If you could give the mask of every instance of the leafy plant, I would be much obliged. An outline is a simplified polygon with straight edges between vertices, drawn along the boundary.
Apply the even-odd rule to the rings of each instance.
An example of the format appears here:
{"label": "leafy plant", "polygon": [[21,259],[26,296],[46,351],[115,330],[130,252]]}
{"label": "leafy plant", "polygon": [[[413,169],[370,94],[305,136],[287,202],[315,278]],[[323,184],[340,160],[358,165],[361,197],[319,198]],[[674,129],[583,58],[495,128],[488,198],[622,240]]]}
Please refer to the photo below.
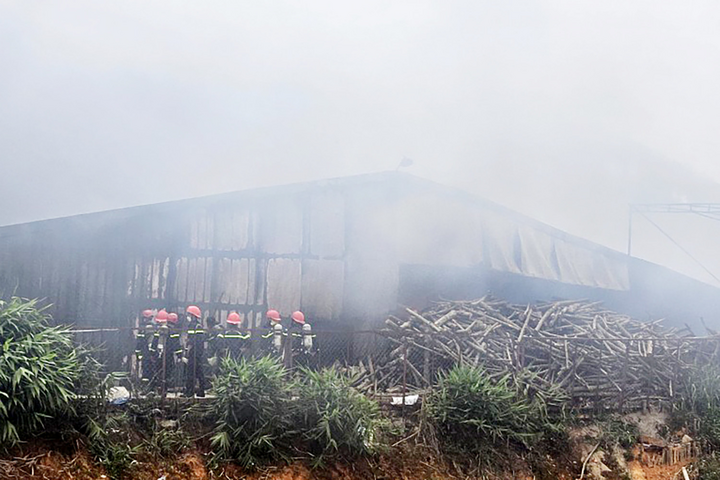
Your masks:
{"label": "leafy plant", "polygon": [[514,444],[530,447],[549,432],[561,430],[561,426],[553,422],[547,413],[547,404],[539,397],[529,397],[522,385],[514,381],[508,374],[494,381],[481,367],[457,366],[440,377],[437,387],[427,399],[426,411],[431,424],[436,428],[438,437],[445,439],[443,443],[464,450],[480,451],[499,446]]}
{"label": "leafy plant", "polygon": [[211,442],[218,460],[235,460],[243,467],[252,468],[275,459],[282,454],[281,444],[290,427],[288,411],[290,399],[290,386],[283,366],[275,359],[270,356],[251,361],[243,359],[237,361],[230,357],[225,357],[222,361],[219,373],[213,383],[216,398],[209,406],[209,415],[216,422]]}
{"label": "leafy plant", "polygon": [[81,364],[76,350],[73,346],[72,334],[66,327],[49,327],[48,316],[42,308],[38,308],[36,300],[28,300],[14,297],[7,301],[0,300],[0,444],[7,446],[15,445],[24,434],[35,432],[43,426],[45,420],[53,416],[70,410],[74,386],[80,375]]}
{"label": "leafy plant", "polygon": [[712,363],[704,365],[700,368],[696,367],[691,369],[688,374],[681,376],[684,380],[680,387],[682,387],[680,399],[675,405],[679,409],[701,415],[709,409],[720,406],[720,376],[720,367]]}
{"label": "leafy plant", "polygon": [[156,424],[149,437],[145,440],[141,446],[143,451],[157,458],[170,458],[190,447],[191,443],[187,435],[179,428],[166,427]]}
{"label": "leafy plant", "polygon": [[683,380],[680,398],[674,403],[669,422],[670,429],[676,431],[685,428],[710,444],[714,448],[720,448],[720,367],[714,364],[708,364],[701,367],[695,367],[682,376]]}
{"label": "leafy plant", "polygon": [[131,430],[129,416],[122,414],[108,415],[100,421],[90,418],[88,420],[88,435],[90,452],[104,467],[108,476],[113,480],[121,480],[132,465],[139,450],[139,446],[132,446]]}
{"label": "leafy plant", "polygon": [[616,445],[628,450],[637,443],[640,434],[638,426],[633,423],[627,422],[619,418],[611,417],[602,424],[602,433],[600,439],[601,445],[606,449],[610,449]]}
{"label": "leafy plant", "polygon": [[339,453],[349,456],[370,455],[376,453],[382,446],[380,438],[383,430],[388,426],[388,422],[383,418],[378,403],[370,399],[351,386],[353,380],[340,372],[335,367],[318,371],[301,369],[298,384],[298,396],[295,409],[297,422],[312,453],[316,455],[316,463],[320,463],[325,455]]}
{"label": "leafy plant", "polygon": [[720,459],[715,452],[701,458],[695,466],[697,472],[697,476],[693,476],[693,478],[698,478],[704,480],[720,480]]}

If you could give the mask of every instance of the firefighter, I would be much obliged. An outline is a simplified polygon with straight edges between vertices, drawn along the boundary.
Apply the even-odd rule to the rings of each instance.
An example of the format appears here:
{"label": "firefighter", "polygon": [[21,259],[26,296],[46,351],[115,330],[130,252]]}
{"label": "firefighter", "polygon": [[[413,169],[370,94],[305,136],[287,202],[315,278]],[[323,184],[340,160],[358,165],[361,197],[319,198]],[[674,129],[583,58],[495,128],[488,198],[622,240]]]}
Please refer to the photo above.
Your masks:
{"label": "firefighter", "polygon": [[309,323],[306,323],[305,316],[301,311],[296,311],[291,314],[291,322],[286,335],[286,343],[284,351],[284,365],[289,368],[295,366],[309,366],[313,349],[313,336]]}
{"label": "firefighter", "polygon": [[223,339],[224,328],[216,319],[213,315],[207,318],[207,324],[209,332],[207,343],[208,349],[206,353],[207,355],[210,375],[216,375],[218,370],[221,354]]}
{"label": "firefighter", "polygon": [[136,335],[136,342],[135,353],[138,377],[145,383],[148,383],[150,379],[150,360],[148,339],[146,335],[148,328],[152,326],[153,316],[153,312],[149,309],[144,309],[142,314]]}
{"label": "firefighter", "polygon": [[250,335],[240,330],[241,318],[237,312],[231,312],[228,316],[226,322],[228,327],[222,335],[223,340],[222,347],[222,355],[238,360],[244,356],[248,348],[248,344]]}
{"label": "firefighter", "polygon": [[150,388],[155,388],[163,384],[165,372],[164,370],[165,358],[165,347],[168,331],[167,325],[168,314],[166,310],[162,309],[155,314],[154,323],[155,326],[149,348],[152,365]]}
{"label": "firefighter", "polygon": [[204,370],[205,354],[204,350],[205,336],[205,332],[202,325],[201,310],[196,306],[192,305],[187,307],[186,312],[188,323],[188,333],[183,361],[185,365],[185,396],[192,397],[197,393],[198,397],[205,397],[205,381]]}
{"label": "firefighter", "polygon": [[166,349],[166,377],[169,388],[173,388],[178,385],[178,365],[182,356],[181,335],[178,323],[179,318],[177,313],[171,312],[168,315],[169,336],[167,340]]}
{"label": "firefighter", "polygon": [[273,309],[269,309],[266,314],[266,318],[268,319],[268,330],[260,336],[260,346],[259,350],[261,356],[272,355],[281,358],[282,354],[284,331],[281,323],[282,319],[278,311]]}

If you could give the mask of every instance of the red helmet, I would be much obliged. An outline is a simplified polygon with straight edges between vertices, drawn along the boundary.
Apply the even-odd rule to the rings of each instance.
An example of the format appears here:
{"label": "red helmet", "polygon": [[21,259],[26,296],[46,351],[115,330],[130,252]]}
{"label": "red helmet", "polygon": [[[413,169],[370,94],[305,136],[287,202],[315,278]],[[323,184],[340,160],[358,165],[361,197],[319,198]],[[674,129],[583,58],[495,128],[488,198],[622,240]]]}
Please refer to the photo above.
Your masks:
{"label": "red helmet", "polygon": [[159,323],[163,323],[167,322],[169,316],[166,310],[163,309],[159,311],[158,312],[155,317],[155,321]]}
{"label": "red helmet", "polygon": [[271,320],[275,322],[280,322],[281,320],[280,313],[276,310],[272,309],[267,311],[266,316]]}
{"label": "red helmet", "polygon": [[167,320],[171,323],[176,324],[178,321],[178,315],[175,313],[169,313],[168,316]]}
{"label": "red helmet", "polygon": [[305,318],[304,314],[300,311],[296,311],[292,313],[291,317],[293,321],[300,324],[304,324],[305,322]]}
{"label": "red helmet", "polygon": [[151,318],[153,315],[153,313],[151,309],[145,309],[144,311],[143,309],[142,316],[145,318]]}
{"label": "red helmet", "polygon": [[231,312],[228,316],[227,319],[227,323],[230,324],[240,324],[241,322],[241,318],[239,314],[235,312]]}
{"label": "red helmet", "polygon": [[192,305],[187,307],[186,312],[186,313],[195,317],[198,319],[200,319],[202,315],[199,307]]}

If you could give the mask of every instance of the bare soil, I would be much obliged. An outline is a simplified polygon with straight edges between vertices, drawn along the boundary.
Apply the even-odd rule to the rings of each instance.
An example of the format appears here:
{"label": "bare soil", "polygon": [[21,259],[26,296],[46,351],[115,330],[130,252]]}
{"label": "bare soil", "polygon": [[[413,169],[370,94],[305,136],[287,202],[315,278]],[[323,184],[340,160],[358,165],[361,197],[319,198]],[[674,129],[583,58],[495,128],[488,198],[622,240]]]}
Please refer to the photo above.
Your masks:
{"label": "bare soil", "polygon": [[[313,469],[305,463],[300,461],[287,465],[272,467],[253,472],[249,472],[232,465],[225,466],[213,471],[208,470],[205,454],[198,451],[187,451],[173,459],[140,461],[133,465],[123,480],[212,480],[216,479],[239,480],[444,480],[454,480],[478,478],[493,480],[532,480],[536,478],[521,463],[495,474],[463,473],[451,462],[441,461],[429,454],[409,448],[399,448],[373,459],[353,462],[331,463],[320,469]],[[87,451],[80,444],[73,449],[55,449],[51,444],[26,445],[11,457],[0,460],[0,480],[107,480],[108,476],[102,467],[94,463]],[[568,473],[559,472],[548,477],[560,480],[572,480],[573,476]]]}

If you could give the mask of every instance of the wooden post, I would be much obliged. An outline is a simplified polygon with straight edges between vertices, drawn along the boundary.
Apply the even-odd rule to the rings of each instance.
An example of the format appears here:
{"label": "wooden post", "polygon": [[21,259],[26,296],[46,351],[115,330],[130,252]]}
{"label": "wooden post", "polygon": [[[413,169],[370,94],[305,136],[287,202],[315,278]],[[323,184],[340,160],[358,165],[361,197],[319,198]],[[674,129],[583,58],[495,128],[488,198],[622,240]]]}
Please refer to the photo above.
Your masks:
{"label": "wooden post", "polygon": [[167,389],[166,375],[167,371],[166,364],[166,355],[167,345],[164,344],[162,354],[162,375],[161,400],[161,404],[163,404],[166,397]]}
{"label": "wooden post", "polygon": [[407,375],[407,362],[408,348],[407,339],[403,338],[403,365],[402,388],[402,398],[401,415],[404,420],[405,418],[405,411],[406,395],[407,385],[406,381]]}
{"label": "wooden post", "polygon": [[678,385],[677,385],[680,368],[681,353],[682,347],[682,343],[680,340],[677,345],[677,349],[675,357],[675,364],[673,373],[672,386],[671,397],[674,398],[677,391]]}
{"label": "wooden post", "polygon": [[575,395],[576,376],[577,360],[577,346],[575,342],[572,342],[572,374],[570,388],[570,393],[573,403],[577,402]]}
{"label": "wooden post", "polygon": [[623,409],[626,396],[626,392],[628,388],[627,372],[628,370],[629,359],[630,341],[624,341],[625,353],[623,361],[622,372],[622,379],[620,396],[619,403],[619,410],[622,411]]}

